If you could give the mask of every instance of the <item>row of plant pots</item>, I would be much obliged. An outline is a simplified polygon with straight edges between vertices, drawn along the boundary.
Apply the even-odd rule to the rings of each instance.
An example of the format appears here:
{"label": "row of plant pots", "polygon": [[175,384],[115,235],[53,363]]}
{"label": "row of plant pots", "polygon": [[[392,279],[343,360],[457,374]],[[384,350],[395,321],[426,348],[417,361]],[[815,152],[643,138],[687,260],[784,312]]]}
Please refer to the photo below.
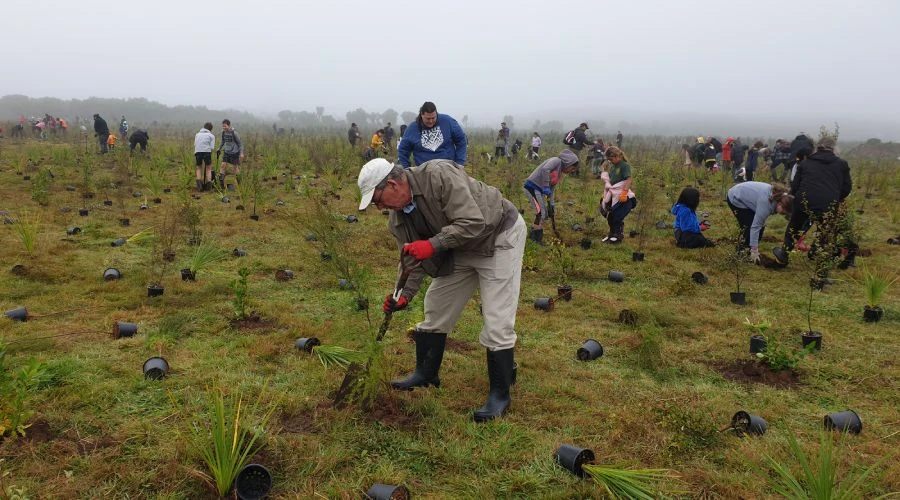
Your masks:
{"label": "row of plant pots", "polygon": [[[811,345],[813,350],[820,351],[822,347],[822,333],[815,331],[806,331],[801,333],[801,344],[804,349]],[[750,336],[750,354],[757,354],[765,352],[767,348],[767,342],[766,337],[758,334]]]}

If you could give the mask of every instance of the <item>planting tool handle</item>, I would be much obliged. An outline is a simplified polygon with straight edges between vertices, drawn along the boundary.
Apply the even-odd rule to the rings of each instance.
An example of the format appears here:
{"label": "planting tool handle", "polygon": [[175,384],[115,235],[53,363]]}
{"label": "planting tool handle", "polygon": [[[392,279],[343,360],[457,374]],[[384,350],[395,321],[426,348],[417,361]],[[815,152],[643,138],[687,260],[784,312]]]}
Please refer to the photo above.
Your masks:
{"label": "planting tool handle", "polygon": [[[395,302],[399,299],[401,295],[406,282],[411,272],[421,265],[421,261],[418,261],[410,267],[403,266],[394,291],[394,292],[391,296]],[[389,327],[393,312],[392,310],[384,312],[384,318],[375,341],[381,342]],[[401,255],[401,266],[402,264],[402,253]]]}

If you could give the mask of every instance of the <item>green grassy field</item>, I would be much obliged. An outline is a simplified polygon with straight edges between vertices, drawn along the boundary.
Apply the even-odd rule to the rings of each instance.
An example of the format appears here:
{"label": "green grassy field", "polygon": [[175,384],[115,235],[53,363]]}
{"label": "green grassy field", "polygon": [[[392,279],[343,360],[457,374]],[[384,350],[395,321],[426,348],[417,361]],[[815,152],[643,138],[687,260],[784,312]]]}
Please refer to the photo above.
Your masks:
{"label": "green grassy field", "polygon": [[[834,433],[834,463],[842,485],[871,468],[856,497],[870,497],[900,491],[900,386],[897,282],[881,302],[886,314],[879,323],[863,323],[863,269],[897,276],[900,248],[884,242],[900,232],[900,172],[894,164],[850,157],[855,189],[850,199],[866,256],[857,260],[858,267],[831,273],[836,282],[813,294],[811,323],[823,336],[823,349],[801,360],[794,370],[772,376],[749,356],[746,320],[772,322],[768,336],[797,351],[805,326],[810,272],[801,253],[783,271],[745,265],[746,307],[729,303],[736,284],[727,243],[705,250],[676,250],[670,229],[655,229],[656,221],[673,222],[668,212],[681,187],[703,181],[700,211],[709,212],[711,239],[726,239],[737,229],[722,196],[731,179],[682,169],[676,141],[647,137],[625,145],[636,178],[640,211],[626,219],[626,229],[642,232],[618,247],[600,244],[607,225],[595,212],[603,186],[584,167],[581,179],[565,178],[557,194],[557,220],[563,241],[543,247],[527,246],[518,319],[517,378],[508,415],[490,424],[472,424],[471,413],[488,393],[484,350],[477,342],[481,324],[477,294],[452,334],[441,372],[442,388],[395,394],[383,386],[372,409],[331,404],[344,372],[293,346],[296,338],[316,336],[326,345],[366,350],[381,321],[380,304],[396,279],[397,250],[379,210],[356,211],[360,153],[336,138],[277,139],[246,134],[248,167],[267,179],[256,192],[203,193],[194,200],[191,135],[152,141],[151,158],[129,157],[125,149],[100,157],[82,143],[4,143],[0,149],[0,208],[13,224],[4,225],[0,262],[0,308],[26,306],[31,317],[24,323],[0,318],[0,341],[5,347],[0,424],[8,429],[0,445],[0,498],[169,498],[215,498],[197,442],[209,433],[208,395],[221,389],[227,407],[260,399],[257,408],[242,407],[242,422],[253,431],[268,409],[273,410],[252,461],[266,466],[275,478],[271,498],[358,498],[373,482],[405,484],[416,498],[601,498],[606,493],[596,482],[578,479],[553,462],[553,451],[564,442],[594,450],[597,464],[670,470],[657,496],[692,498],[777,498],[773,459],[798,474],[802,468],[788,446],[791,432],[807,454],[817,458],[825,414],[850,408],[859,413],[865,427],[860,435]],[[488,137],[470,147],[468,173],[502,189],[513,202],[525,208],[520,186],[535,164],[523,160],[490,164],[478,153],[492,148]],[[396,313],[382,347],[384,380],[406,373],[414,365],[414,347],[405,333],[422,317],[422,294],[405,311]],[[224,260],[199,271],[195,282],[182,281],[179,273],[195,250],[188,240],[195,237],[228,253]],[[763,437],[737,437],[728,428],[738,409],[763,417],[770,426]],[[234,283],[241,268],[248,269],[245,312],[256,311],[260,321],[235,322]],[[573,298],[544,313],[531,306],[537,297],[553,297],[562,282],[574,286]],[[165,357],[171,370],[163,380],[144,379],[141,365],[153,355]],[[762,245],[766,253],[779,243],[787,222],[772,216]],[[600,359],[580,363],[574,353],[590,337],[606,348]],[[137,336],[115,339],[111,334],[116,320],[137,323]],[[149,228],[155,236],[112,247],[111,242]],[[29,366],[38,370],[29,383],[16,384],[14,378]],[[146,286],[157,282],[166,288],[162,297],[148,298]],[[633,327],[617,320],[623,308],[637,313]],[[103,281],[105,268],[121,270],[121,280]],[[17,418],[24,418],[23,437],[7,427]],[[610,269],[625,273],[622,284],[606,280]],[[277,281],[278,269],[293,269],[294,280]],[[690,281],[697,270],[710,277],[706,286]],[[347,276],[359,286],[354,292],[338,285]],[[644,262],[631,261],[639,244],[647,256]],[[374,305],[366,312],[357,309],[360,296]],[[162,259],[163,250],[175,251],[174,262]],[[585,237],[594,243],[588,250],[578,244]],[[255,200],[258,221],[249,219]],[[320,258],[327,244],[332,260]]]}

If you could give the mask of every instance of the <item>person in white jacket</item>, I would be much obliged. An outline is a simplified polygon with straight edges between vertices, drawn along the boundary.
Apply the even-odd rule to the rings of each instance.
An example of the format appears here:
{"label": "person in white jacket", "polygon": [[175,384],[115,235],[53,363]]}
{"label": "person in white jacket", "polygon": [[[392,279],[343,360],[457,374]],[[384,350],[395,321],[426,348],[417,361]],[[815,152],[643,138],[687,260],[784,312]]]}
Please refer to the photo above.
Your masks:
{"label": "person in white jacket", "polygon": [[211,131],[213,127],[211,122],[207,122],[195,136],[196,185],[198,192],[212,189],[212,152],[215,148],[215,136]]}

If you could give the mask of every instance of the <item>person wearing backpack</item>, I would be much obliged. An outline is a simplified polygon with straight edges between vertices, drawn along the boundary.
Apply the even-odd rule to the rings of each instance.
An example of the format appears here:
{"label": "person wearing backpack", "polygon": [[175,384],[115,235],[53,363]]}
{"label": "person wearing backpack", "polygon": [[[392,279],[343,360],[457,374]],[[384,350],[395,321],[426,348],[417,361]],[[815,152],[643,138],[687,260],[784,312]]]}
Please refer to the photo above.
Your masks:
{"label": "person wearing backpack", "polygon": [[[595,144],[595,142],[588,139],[585,132],[589,127],[587,123],[583,122],[576,128],[572,130],[565,136],[563,141],[575,155],[580,157],[580,153],[584,148],[586,146],[591,146]],[[580,177],[580,168],[576,168],[575,172],[572,174],[576,177]]]}

